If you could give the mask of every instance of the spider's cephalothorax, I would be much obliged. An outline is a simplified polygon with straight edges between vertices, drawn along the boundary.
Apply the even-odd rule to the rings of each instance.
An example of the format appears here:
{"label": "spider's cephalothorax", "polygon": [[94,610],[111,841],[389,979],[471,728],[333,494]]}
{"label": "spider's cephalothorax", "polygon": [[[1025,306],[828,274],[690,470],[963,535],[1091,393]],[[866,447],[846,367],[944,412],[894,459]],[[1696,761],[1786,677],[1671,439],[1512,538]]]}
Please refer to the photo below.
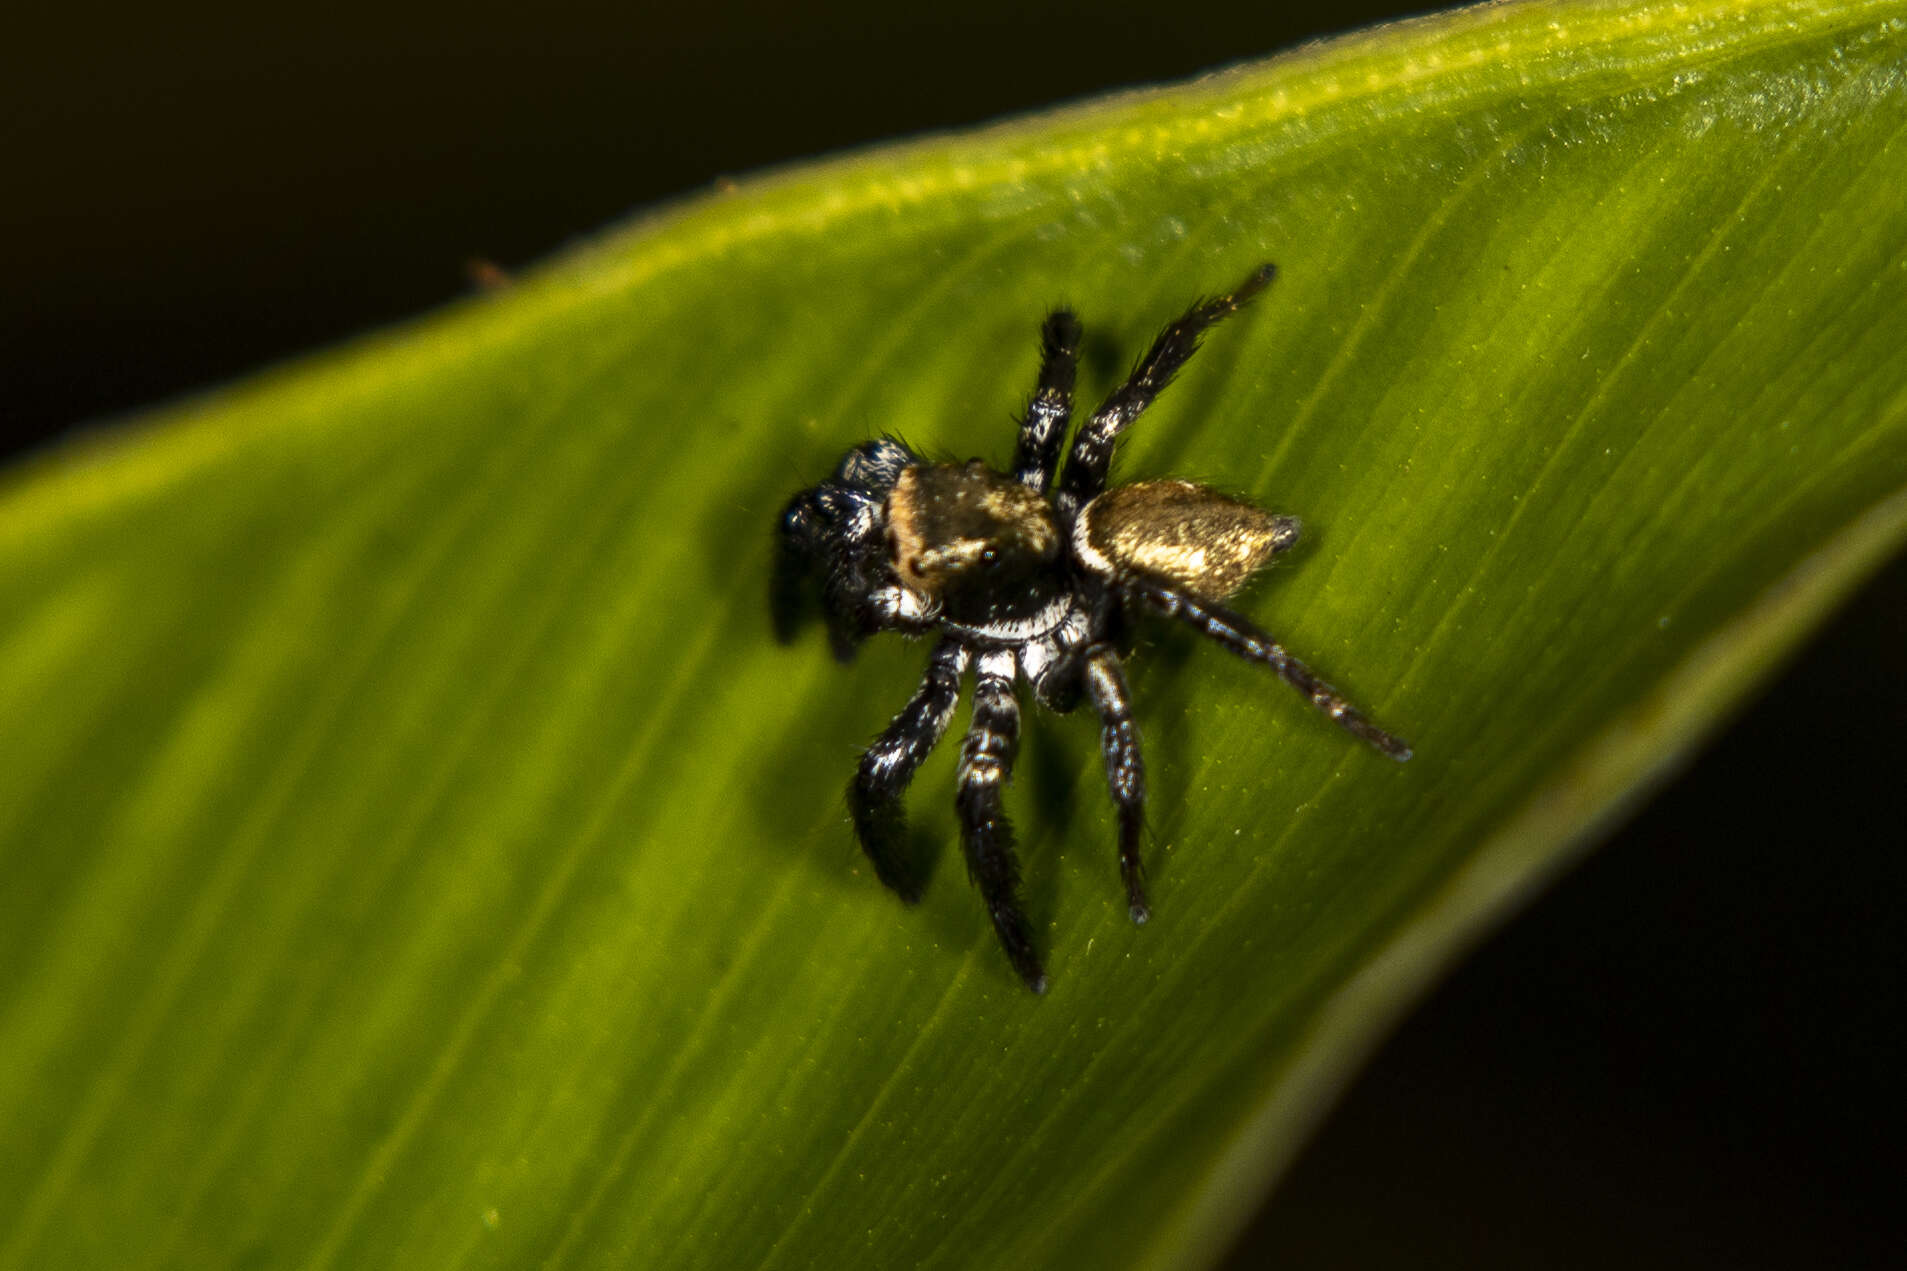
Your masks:
{"label": "spider's cephalothorax", "polygon": [[923,885],[907,854],[900,795],[951,722],[965,673],[974,673],[972,719],[960,756],[957,803],[965,856],[1009,960],[1030,989],[1044,991],[1045,978],[1017,892],[1017,864],[1001,795],[1017,746],[1020,713],[1014,685],[1024,678],[1041,704],[1065,712],[1089,698],[1102,723],[1102,748],[1119,820],[1119,856],[1133,921],[1148,916],[1140,853],[1145,780],[1120,655],[1128,616],[1148,612],[1179,619],[1243,657],[1269,666],[1343,728],[1400,762],[1411,757],[1407,745],[1375,726],[1262,630],[1221,604],[1298,536],[1299,523],[1183,480],[1158,480],[1105,489],[1114,443],[1195,351],[1203,331],[1241,308],[1275,276],[1264,264],[1230,294],[1199,303],[1165,329],[1129,377],[1077,431],[1062,468],[1058,460],[1069,420],[1080,328],[1072,312],[1057,310],[1043,324],[1040,381],[1022,424],[1010,473],[997,472],[978,459],[962,464],[932,464],[893,438],[866,442],[847,453],[832,479],[794,496],[783,513],[773,599],[777,628],[786,639],[817,587],[837,655],[846,660],[863,637],[881,630],[940,634],[917,692],[865,754],[847,795],[856,833],[880,880],[909,902]]}

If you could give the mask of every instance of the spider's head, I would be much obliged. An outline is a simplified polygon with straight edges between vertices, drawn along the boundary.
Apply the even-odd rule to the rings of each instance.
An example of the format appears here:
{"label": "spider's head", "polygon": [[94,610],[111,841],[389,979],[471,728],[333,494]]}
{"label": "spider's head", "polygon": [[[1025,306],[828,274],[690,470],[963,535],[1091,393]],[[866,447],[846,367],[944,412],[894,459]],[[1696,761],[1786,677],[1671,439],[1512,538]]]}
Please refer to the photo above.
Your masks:
{"label": "spider's head", "polygon": [[888,537],[894,571],[904,586],[937,603],[950,620],[966,625],[978,625],[1027,617],[1049,601],[1058,577],[1054,568],[1064,543],[1051,506],[1040,492],[975,460],[963,465],[915,465],[900,474],[887,498]]}

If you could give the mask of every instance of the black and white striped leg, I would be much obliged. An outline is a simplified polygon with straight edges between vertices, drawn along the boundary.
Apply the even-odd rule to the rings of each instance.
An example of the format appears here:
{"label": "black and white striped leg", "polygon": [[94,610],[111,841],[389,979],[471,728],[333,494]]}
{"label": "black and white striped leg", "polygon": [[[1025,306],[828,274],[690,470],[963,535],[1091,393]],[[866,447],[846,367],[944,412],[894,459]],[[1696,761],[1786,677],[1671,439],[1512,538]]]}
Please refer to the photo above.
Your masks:
{"label": "black and white striped leg", "polygon": [[1050,314],[1042,326],[1042,359],[1037,389],[1027,408],[1019,433],[1014,462],[1014,476],[1022,483],[1044,492],[1050,485],[1071,411],[1081,327],[1075,315],[1063,308]]}
{"label": "black and white striped leg", "polygon": [[981,892],[997,936],[1016,972],[1034,993],[1044,993],[1047,984],[1018,895],[1018,870],[1011,827],[1003,811],[1002,788],[1009,778],[1018,740],[1019,708],[1011,687],[1015,663],[1010,652],[982,654],[976,673],[971,726],[962,748],[958,780],[957,806],[969,873]]}
{"label": "black and white striped leg", "polygon": [[1132,921],[1142,925],[1150,915],[1144,886],[1141,841],[1146,793],[1143,763],[1129,695],[1118,656],[1108,644],[1096,644],[1083,652],[1083,679],[1102,724],[1102,747],[1111,795],[1117,809],[1119,824],[1119,859]]}
{"label": "black and white striped leg", "polygon": [[824,577],[823,560],[837,537],[851,537],[858,528],[874,525],[879,505],[861,491],[843,491],[827,484],[795,495],[785,506],[778,521],[777,546],[771,581],[771,613],[777,637],[785,643],[791,640],[810,607],[813,585]]}
{"label": "black and white striped leg", "polygon": [[951,639],[943,639],[934,649],[918,691],[865,753],[847,796],[857,836],[880,881],[909,903],[919,900],[924,884],[923,872],[914,867],[906,851],[906,826],[901,797],[921,763],[941,740],[959,700],[960,679],[971,659],[966,647]]}
{"label": "black and white striped leg", "polygon": [[[780,520],[777,552],[771,582],[771,611],[778,637],[787,642],[811,608],[811,592],[819,583],[825,598],[822,606],[836,658],[850,660],[861,640],[879,629],[908,629],[909,616],[883,612],[874,596],[884,545],[880,495],[865,488],[830,482],[796,495],[785,507]],[[842,466],[844,471],[868,471],[883,461],[892,466],[894,452],[908,453],[896,443],[871,443],[852,452]]]}
{"label": "black and white striped leg", "polygon": [[1115,441],[1120,433],[1144,411],[1197,349],[1202,333],[1217,322],[1237,312],[1272,281],[1276,271],[1272,264],[1264,264],[1255,269],[1232,293],[1198,303],[1165,328],[1125,382],[1110,395],[1076,435],[1059,483],[1064,501],[1080,505],[1103,492]]}
{"label": "black and white striped leg", "polygon": [[1154,578],[1130,577],[1121,582],[1129,597],[1159,613],[1185,622],[1239,656],[1269,667],[1308,698],[1312,705],[1344,729],[1398,762],[1412,758],[1411,748],[1400,739],[1379,728],[1275,640],[1245,618],[1221,606],[1200,599]]}

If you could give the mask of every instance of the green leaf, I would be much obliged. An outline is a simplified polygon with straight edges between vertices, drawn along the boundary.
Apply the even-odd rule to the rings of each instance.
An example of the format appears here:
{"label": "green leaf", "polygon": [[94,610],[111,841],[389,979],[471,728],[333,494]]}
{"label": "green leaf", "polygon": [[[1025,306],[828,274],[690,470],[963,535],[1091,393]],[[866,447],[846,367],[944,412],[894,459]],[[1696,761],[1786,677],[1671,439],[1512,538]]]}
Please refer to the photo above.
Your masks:
{"label": "green leaf", "polygon": [[[1375,1037],[1451,957],[1674,762],[1907,531],[1907,81],[1907,6],[1856,2],[1500,5],[1371,32],[1189,85],[792,171],[668,209],[492,297],[37,459],[0,493],[0,1266],[1189,1266],[1214,1257]],[[1124,477],[1185,474],[1305,518],[1308,542],[1242,605],[1418,750],[1401,768],[1348,740],[1274,679],[1176,631],[1149,630],[1130,668],[1150,765],[1154,921],[1126,922],[1092,721],[1030,714],[1011,805],[1053,991],[1036,1000],[1013,979],[958,862],[947,753],[924,768],[909,806],[940,855],[926,901],[910,911],[881,891],[853,848],[840,797],[858,749],[912,690],[924,646],[888,638],[843,669],[818,635],[777,647],[762,605],[771,526],[781,501],[873,433],[1003,462],[1036,365],[1036,322],[1062,300],[1088,324],[1082,396],[1106,392],[1162,322],[1269,258],[1282,278],[1252,310],[1221,327],[1123,449]]]}

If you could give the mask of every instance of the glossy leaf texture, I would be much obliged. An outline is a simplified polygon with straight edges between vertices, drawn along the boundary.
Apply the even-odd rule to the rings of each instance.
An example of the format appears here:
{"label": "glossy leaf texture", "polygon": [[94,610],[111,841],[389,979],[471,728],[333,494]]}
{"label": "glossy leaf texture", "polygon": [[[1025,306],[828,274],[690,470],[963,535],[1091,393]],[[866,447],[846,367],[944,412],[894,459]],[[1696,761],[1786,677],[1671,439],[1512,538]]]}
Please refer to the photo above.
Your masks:
{"label": "glossy leaf texture", "polygon": [[[1187,85],[788,171],[670,207],[494,295],[35,459],[0,491],[0,1267],[1198,1266],[1214,1258],[1379,1032],[1461,947],[1675,761],[1907,531],[1907,6],[1830,2],[1498,5],[1365,33]],[[764,611],[771,528],[781,501],[871,434],[1004,463],[1035,369],[1040,316],[1065,301],[1087,324],[1081,396],[1107,392],[1163,322],[1267,259],[1282,269],[1273,291],[1221,329],[1128,440],[1118,474],[1201,479],[1305,520],[1306,541],[1241,604],[1418,751],[1400,768],[1347,739],[1271,677],[1179,632],[1148,628],[1130,669],[1151,772],[1152,923],[1127,923],[1093,722],[1031,711],[1010,802],[1053,989],[1036,1000],[1013,979],[959,863],[947,752],[923,770],[909,807],[938,868],[917,909],[883,894],[851,843],[841,795],[859,749],[911,692],[926,647],[892,638],[838,667],[818,631],[778,647]]]}

